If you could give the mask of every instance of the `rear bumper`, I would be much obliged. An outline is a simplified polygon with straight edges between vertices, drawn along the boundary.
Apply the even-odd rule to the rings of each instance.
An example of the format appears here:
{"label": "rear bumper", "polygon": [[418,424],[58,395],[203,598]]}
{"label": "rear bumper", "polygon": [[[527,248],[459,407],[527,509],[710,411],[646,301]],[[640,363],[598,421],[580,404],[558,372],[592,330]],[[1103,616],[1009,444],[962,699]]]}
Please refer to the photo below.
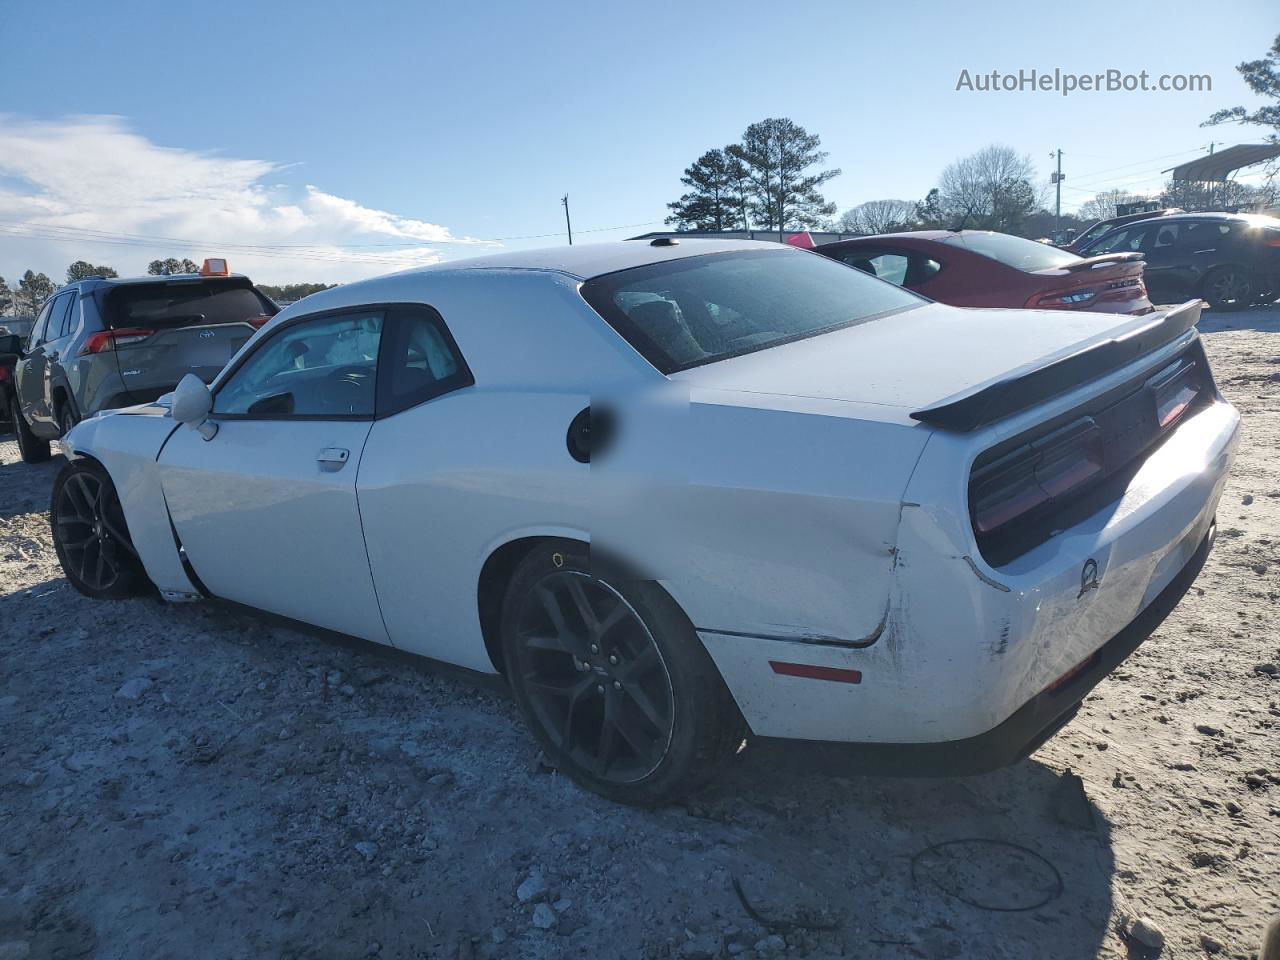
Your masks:
{"label": "rear bumper", "polygon": [[1073,718],[1086,695],[1150,636],[1170,614],[1197,578],[1212,548],[1217,528],[1213,524],[1187,563],[1137,617],[1105,643],[1087,660],[1088,665],[1060,686],[1035,695],[999,725],[982,734],[959,740],[934,743],[844,743],[776,738],[758,738],[756,748],[778,755],[776,762],[788,767],[836,775],[955,776],[987,772],[1013,763],[1033,753]]}

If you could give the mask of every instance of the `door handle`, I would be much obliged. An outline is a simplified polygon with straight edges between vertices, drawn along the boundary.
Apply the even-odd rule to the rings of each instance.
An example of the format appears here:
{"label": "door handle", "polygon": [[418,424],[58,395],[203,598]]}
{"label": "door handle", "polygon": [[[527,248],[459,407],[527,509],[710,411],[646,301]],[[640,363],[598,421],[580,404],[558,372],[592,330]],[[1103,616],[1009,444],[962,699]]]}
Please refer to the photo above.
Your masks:
{"label": "door handle", "polygon": [[1207,254],[1216,252],[1216,248],[1210,248],[1194,251],[1194,254],[1198,255],[1203,254]]}
{"label": "door handle", "polygon": [[316,456],[317,463],[340,466],[346,463],[349,458],[349,450],[345,448],[332,447],[322,449]]}

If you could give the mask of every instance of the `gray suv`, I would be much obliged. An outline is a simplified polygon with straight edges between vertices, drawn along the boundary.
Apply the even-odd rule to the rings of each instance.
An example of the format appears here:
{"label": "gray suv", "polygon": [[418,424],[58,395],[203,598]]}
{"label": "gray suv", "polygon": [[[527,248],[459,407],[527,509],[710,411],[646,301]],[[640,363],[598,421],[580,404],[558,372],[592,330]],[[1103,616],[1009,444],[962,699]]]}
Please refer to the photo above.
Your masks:
{"label": "gray suv", "polygon": [[173,389],[184,374],[195,373],[208,383],[256,330],[279,309],[244,276],[189,274],[127,279],[88,278],[63,287],[43,305],[16,365],[10,411],[23,460],[31,464],[49,459],[50,441],[61,437],[79,420],[101,410],[150,402]]}

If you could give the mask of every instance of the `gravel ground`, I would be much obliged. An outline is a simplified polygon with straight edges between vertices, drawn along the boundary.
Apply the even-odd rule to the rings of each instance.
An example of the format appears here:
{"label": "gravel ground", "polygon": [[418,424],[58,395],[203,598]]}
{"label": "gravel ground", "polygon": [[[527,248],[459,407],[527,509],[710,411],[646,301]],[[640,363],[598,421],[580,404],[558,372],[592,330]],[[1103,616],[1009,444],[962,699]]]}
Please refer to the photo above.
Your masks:
{"label": "gravel ground", "polygon": [[747,750],[723,781],[685,805],[646,813],[587,795],[545,765],[501,688],[368,645],[306,634],[215,605],[165,606],[154,600],[91,602],[65,585],[49,539],[46,504],[57,465],[22,466],[11,438],[0,442],[0,960],[30,958],[685,957],[1034,958],[1055,960],[1156,955],[1119,932],[1141,916],[1164,932],[1163,957],[1253,957],[1265,920],[1280,907],[1280,607],[1280,308],[1206,318],[1206,341],[1223,389],[1245,414],[1246,438],[1219,514],[1219,545],[1194,589],[1157,634],[1091,695],[1079,717],[1029,761],[984,777],[932,780],[777,776],[768,756]]}

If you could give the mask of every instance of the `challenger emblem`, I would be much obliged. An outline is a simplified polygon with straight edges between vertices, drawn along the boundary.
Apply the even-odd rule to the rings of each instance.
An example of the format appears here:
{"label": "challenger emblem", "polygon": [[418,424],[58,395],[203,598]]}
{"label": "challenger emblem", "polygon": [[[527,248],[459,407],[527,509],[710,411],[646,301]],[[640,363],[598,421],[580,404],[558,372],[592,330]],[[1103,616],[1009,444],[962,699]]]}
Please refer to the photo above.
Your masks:
{"label": "challenger emblem", "polygon": [[1086,592],[1099,588],[1098,566],[1096,560],[1089,557],[1082,566],[1080,588],[1077,599],[1083,597]]}
{"label": "challenger emblem", "polygon": [[210,330],[205,330],[200,332],[199,338],[204,339],[213,338],[215,335],[214,331]]}

